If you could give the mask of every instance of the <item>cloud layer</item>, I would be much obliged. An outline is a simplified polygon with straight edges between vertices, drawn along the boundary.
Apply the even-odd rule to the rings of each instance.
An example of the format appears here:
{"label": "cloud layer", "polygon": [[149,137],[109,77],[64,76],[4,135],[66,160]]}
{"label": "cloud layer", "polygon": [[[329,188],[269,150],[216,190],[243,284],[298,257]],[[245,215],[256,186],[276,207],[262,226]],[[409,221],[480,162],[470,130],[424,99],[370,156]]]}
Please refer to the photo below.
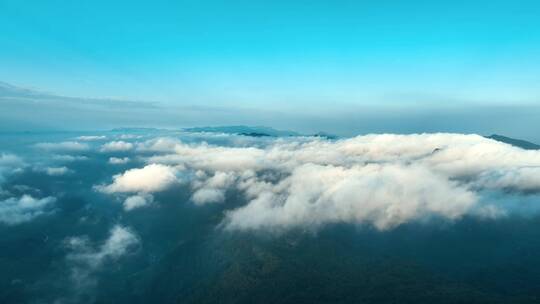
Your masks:
{"label": "cloud layer", "polygon": [[40,143],[36,144],[36,147],[47,151],[71,151],[76,152],[85,151],[90,149],[89,145],[85,143],[81,143],[76,141],[67,141],[63,142],[48,142]]}
{"label": "cloud layer", "polygon": [[128,151],[132,149],[133,148],[133,144],[128,142],[122,141],[112,141],[102,145],[101,150],[103,152],[119,152]]}
{"label": "cloud layer", "polygon": [[[205,143],[186,143],[168,138],[159,138],[138,144],[138,151],[155,152],[146,160],[153,166],[160,164],[172,170],[181,170],[189,179],[193,202],[198,205],[225,201],[227,191],[234,190],[243,193],[247,201],[245,206],[227,211],[223,226],[227,229],[249,230],[266,229],[280,230],[294,228],[315,229],[324,225],[334,223],[370,224],[379,229],[389,229],[407,222],[433,217],[455,220],[467,215],[490,217],[505,214],[503,210],[483,198],[483,190],[526,192],[540,192],[540,151],[529,151],[476,135],[435,133],[431,134],[397,135],[392,134],[370,135],[335,141],[313,138],[298,138],[276,139],[263,145],[246,147],[209,145]],[[157,174],[151,179],[139,179],[137,189],[149,188],[156,189],[154,185]],[[168,172],[163,166],[161,171]]]}

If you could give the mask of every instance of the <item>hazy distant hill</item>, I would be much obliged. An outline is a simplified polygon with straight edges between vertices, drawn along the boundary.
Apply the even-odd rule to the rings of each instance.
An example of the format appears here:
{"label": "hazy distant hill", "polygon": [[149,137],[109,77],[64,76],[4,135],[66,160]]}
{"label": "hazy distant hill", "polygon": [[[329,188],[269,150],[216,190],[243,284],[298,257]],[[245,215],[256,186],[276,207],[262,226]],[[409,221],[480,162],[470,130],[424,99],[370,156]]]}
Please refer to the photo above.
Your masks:
{"label": "hazy distant hill", "polygon": [[540,149],[540,145],[535,144],[524,140],[516,139],[495,134],[488,136],[485,137],[491,139],[509,144],[515,146],[525,149],[533,150]]}
{"label": "hazy distant hill", "polygon": [[246,135],[255,134],[265,136],[298,136],[302,135],[294,131],[282,130],[277,130],[269,127],[259,126],[253,126],[255,127],[247,126],[243,126],[240,125],[236,126],[228,126],[206,127],[200,127],[186,128],[183,130],[190,132],[215,132],[219,133],[240,134]]}
{"label": "hazy distant hill", "polygon": [[312,135],[311,136],[315,137],[319,137],[333,140],[334,139],[338,139],[339,137],[339,136],[331,134],[324,132],[319,132]]}
{"label": "hazy distant hill", "polygon": [[270,127],[260,126],[246,126],[239,125],[235,126],[228,126],[206,127],[200,127],[184,128],[183,131],[194,132],[212,132],[233,134],[237,134],[246,136],[259,137],[268,137],[266,136],[275,137],[302,136],[307,136],[320,137],[328,139],[338,139],[339,137],[335,135],[323,132],[319,132],[311,135],[302,134],[294,131],[286,130],[277,130]]}

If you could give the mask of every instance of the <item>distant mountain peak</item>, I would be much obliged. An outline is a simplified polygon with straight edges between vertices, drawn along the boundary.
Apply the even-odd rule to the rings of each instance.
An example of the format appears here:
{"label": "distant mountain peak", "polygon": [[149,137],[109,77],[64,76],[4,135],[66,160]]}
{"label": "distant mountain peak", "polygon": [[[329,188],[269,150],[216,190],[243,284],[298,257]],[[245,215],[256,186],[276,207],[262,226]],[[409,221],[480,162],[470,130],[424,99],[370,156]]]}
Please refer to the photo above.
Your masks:
{"label": "distant mountain peak", "polygon": [[516,139],[496,134],[491,134],[493,135],[486,136],[484,137],[491,139],[501,142],[509,144],[523,149],[532,150],[536,150],[540,149],[540,145],[523,140],[519,139]]}
{"label": "distant mountain peak", "polygon": [[318,132],[310,136],[317,137],[333,140],[339,138],[339,136],[332,134],[331,134],[324,132]]}

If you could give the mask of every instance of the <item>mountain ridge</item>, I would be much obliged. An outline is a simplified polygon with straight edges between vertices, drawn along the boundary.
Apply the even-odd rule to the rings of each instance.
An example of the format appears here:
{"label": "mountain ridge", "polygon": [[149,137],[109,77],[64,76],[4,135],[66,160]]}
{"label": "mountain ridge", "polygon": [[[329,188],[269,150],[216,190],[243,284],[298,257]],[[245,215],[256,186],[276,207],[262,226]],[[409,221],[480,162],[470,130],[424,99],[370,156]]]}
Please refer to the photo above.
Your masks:
{"label": "mountain ridge", "polygon": [[525,140],[517,139],[497,134],[493,134],[488,136],[483,136],[486,138],[509,144],[513,146],[519,147],[523,149],[530,150],[538,150],[540,149],[540,145]]}

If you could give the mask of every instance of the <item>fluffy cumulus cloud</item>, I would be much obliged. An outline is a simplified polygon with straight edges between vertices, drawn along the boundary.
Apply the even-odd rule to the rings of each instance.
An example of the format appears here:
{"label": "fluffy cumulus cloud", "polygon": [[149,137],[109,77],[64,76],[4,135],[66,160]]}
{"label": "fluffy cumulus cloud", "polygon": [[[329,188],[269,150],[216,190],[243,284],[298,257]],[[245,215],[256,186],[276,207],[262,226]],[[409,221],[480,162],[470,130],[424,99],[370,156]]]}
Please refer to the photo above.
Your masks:
{"label": "fluffy cumulus cloud", "polygon": [[176,139],[167,137],[161,137],[153,139],[137,144],[137,150],[144,152],[169,152],[174,151],[176,147],[180,144],[180,141]]}
{"label": "fluffy cumulus cloud", "polygon": [[60,167],[48,167],[44,169],[45,173],[50,176],[60,176],[68,174],[72,172],[71,170],[64,166]]}
{"label": "fluffy cumulus cloud", "polygon": [[9,168],[16,167],[24,165],[24,163],[22,159],[17,156],[13,154],[9,154],[3,153],[1,154],[0,155],[0,168]]}
{"label": "fluffy cumulus cloud", "polygon": [[505,212],[484,197],[486,191],[510,191],[520,194],[540,192],[540,151],[522,149],[477,135],[435,133],[431,134],[397,135],[393,134],[369,135],[339,140],[328,140],[321,138],[295,137],[266,140],[257,145],[239,146],[234,144],[212,145],[205,142],[185,142],[171,138],[158,138],[138,143],[136,149],[144,154],[150,165],[115,176],[112,184],[103,188],[107,192],[149,192],[158,191],[175,181],[175,170],[182,170],[192,191],[191,200],[198,205],[225,202],[228,191],[238,191],[246,198],[245,205],[227,210],[222,226],[227,230],[283,230],[295,228],[314,229],[333,223],[347,223],[373,226],[381,230],[389,229],[405,223],[431,218],[454,220],[466,216],[494,217]]}
{"label": "fluffy cumulus cloud", "polygon": [[105,152],[121,152],[128,151],[132,149],[133,149],[134,145],[131,143],[123,141],[112,141],[102,145],[100,151]]}
{"label": "fluffy cumulus cloud", "polygon": [[306,164],[295,168],[291,175],[274,185],[267,184],[255,186],[256,192],[252,191],[253,199],[246,206],[229,212],[226,221],[227,229],[275,229],[301,227],[316,228],[329,223],[369,223],[380,229],[388,229],[409,221],[431,216],[439,216],[450,219],[457,219],[472,209],[477,200],[476,195],[455,183],[420,166],[368,164],[364,166],[340,167],[342,166]]}
{"label": "fluffy cumulus cloud", "polygon": [[153,203],[153,196],[149,194],[147,194],[142,193],[136,195],[130,196],[124,200],[123,205],[123,207],[125,211],[129,211],[150,205]]}
{"label": "fluffy cumulus cloud", "polygon": [[22,169],[25,165],[24,161],[19,157],[15,155],[11,154],[7,154],[3,153],[4,154],[0,154],[0,182],[4,181],[5,176],[9,175],[11,173],[16,172]]}
{"label": "fluffy cumulus cloud", "polygon": [[177,182],[177,174],[178,170],[174,167],[158,164],[151,164],[142,168],[126,170],[123,174],[114,175],[112,184],[97,186],[96,188],[101,191],[107,193],[119,193],[140,192],[149,193],[163,190]]}
{"label": "fluffy cumulus cloud", "polygon": [[90,149],[89,145],[85,143],[81,143],[76,141],[66,141],[64,142],[52,143],[48,142],[35,144],[37,148],[49,151],[71,151],[76,152],[85,151]]}
{"label": "fluffy cumulus cloud", "polygon": [[110,157],[108,161],[109,164],[119,165],[128,163],[131,160],[127,157],[120,158],[116,157]]}
{"label": "fluffy cumulus cloud", "polygon": [[52,206],[56,199],[52,197],[47,197],[39,199],[33,197],[29,195],[24,195],[19,198],[14,197],[1,201],[0,202],[0,223],[8,225],[15,225],[30,221],[37,217],[48,213],[52,211]]}
{"label": "fluffy cumulus cloud", "polygon": [[234,173],[217,171],[211,176],[207,176],[206,172],[198,170],[195,175],[196,179],[192,182],[192,187],[194,191],[191,198],[194,203],[200,205],[210,203],[223,202],[225,199],[225,191],[238,179]]}

